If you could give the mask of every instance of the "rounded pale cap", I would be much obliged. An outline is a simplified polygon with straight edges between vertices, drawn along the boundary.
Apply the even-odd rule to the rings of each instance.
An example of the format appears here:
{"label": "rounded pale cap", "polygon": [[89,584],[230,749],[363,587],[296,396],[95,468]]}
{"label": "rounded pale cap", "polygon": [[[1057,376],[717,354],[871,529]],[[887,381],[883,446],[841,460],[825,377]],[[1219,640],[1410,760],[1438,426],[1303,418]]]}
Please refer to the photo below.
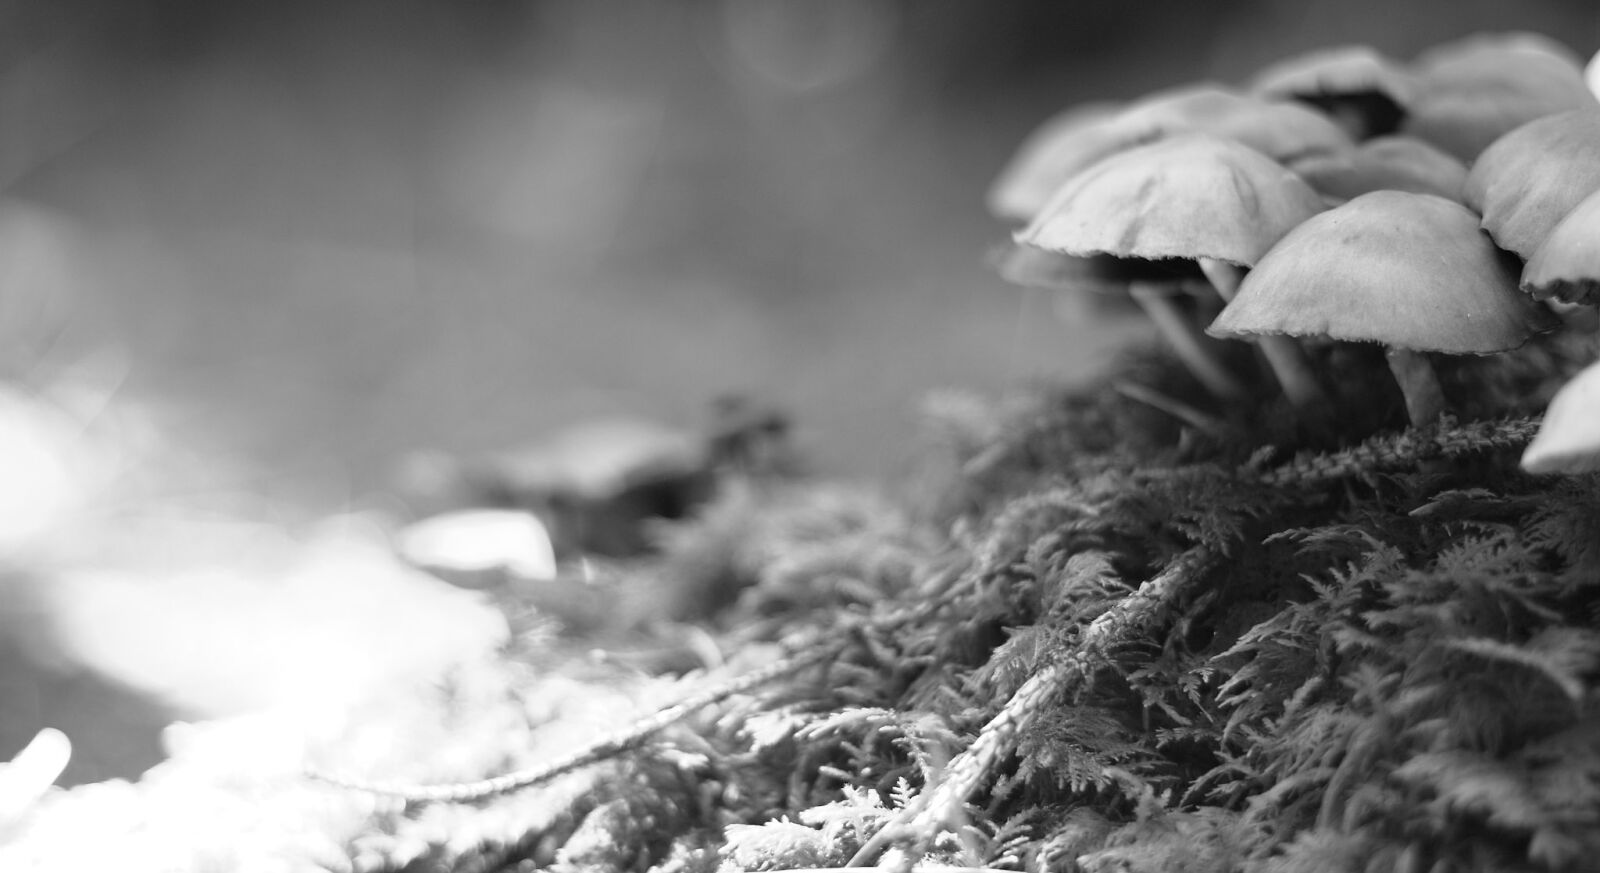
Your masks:
{"label": "rounded pale cap", "polygon": [[1529,121],[1554,113],[1594,105],[1595,98],[1585,85],[1579,60],[1568,50],[1546,38],[1530,34],[1487,34],[1442,46],[1420,56],[1416,62],[1418,90],[1400,130],[1436,144],[1470,164],[1497,138]]}
{"label": "rounded pale cap", "polygon": [[1538,118],[1504,135],[1488,147],[1473,166],[1463,190],[1466,203],[1483,215],[1482,225],[1500,246],[1529,259],[1560,220],[1588,194],[1600,188],[1600,103],[1590,107]]}
{"label": "rounded pale cap", "polygon": [[1582,473],[1600,470],[1600,364],[1591,364],[1560,389],[1551,401],[1537,435],[1525,452],[1521,460],[1522,468],[1531,473]]}
{"label": "rounded pale cap", "polygon": [[1289,233],[1244,279],[1236,296],[1206,332],[1224,338],[1274,334],[1379,343],[1392,348],[1458,354],[1487,354],[1518,348],[1533,334],[1557,327],[1559,320],[1517,290],[1517,275],[1509,261],[1479,229],[1477,216],[1461,204],[1437,196],[1394,191],[1368,193],[1310,219]]}
{"label": "rounded pale cap", "polygon": [[1484,60],[1497,57],[1542,56],[1568,65],[1577,66],[1583,63],[1581,56],[1563,43],[1540,33],[1529,31],[1501,31],[1476,33],[1426,49],[1414,59],[1413,67],[1434,74],[1452,75],[1464,70],[1469,71]]}
{"label": "rounded pale cap", "polygon": [[1555,227],[1527,264],[1522,275],[1522,288],[1538,299],[1555,298],[1563,302],[1593,305],[1600,304],[1600,190],[1596,190],[1582,201]]}
{"label": "rounded pale cap", "polygon": [[1328,118],[1301,105],[1262,101],[1210,84],[1201,84],[1160,92],[1134,102],[1118,114],[1071,129],[1052,139],[1050,149],[1033,161],[1024,186],[1019,180],[1006,181],[990,191],[990,207],[998,216],[1025,221],[1033,219],[1060,187],[1081,172],[1112,155],[1171,136],[1191,132],[1208,133],[1238,141],[1278,161],[1349,147],[1351,139]]}
{"label": "rounded pale cap", "polygon": [[1047,120],[1025,139],[1011,160],[991,185],[986,200],[990,212],[1000,219],[1028,221],[1065,180],[1059,168],[1075,147],[1074,141],[1084,129],[1115,114],[1122,104],[1104,101],[1070,107]]}
{"label": "rounded pale cap", "polygon": [[1337,201],[1343,201],[1377,190],[1395,190],[1432,194],[1460,201],[1468,168],[1456,158],[1417,138],[1400,135],[1372,138],[1351,149],[1336,153],[1310,156],[1293,163],[1289,166],[1324,197]]}
{"label": "rounded pale cap", "polygon": [[1022,244],[1078,256],[1103,255],[1151,260],[1210,258],[1244,266],[1254,264],[1283,234],[1324,208],[1321,199],[1304,181],[1276,162],[1237,142],[1203,134],[1185,134],[1142,146],[1104,160],[1072,179],[1016,239]]}

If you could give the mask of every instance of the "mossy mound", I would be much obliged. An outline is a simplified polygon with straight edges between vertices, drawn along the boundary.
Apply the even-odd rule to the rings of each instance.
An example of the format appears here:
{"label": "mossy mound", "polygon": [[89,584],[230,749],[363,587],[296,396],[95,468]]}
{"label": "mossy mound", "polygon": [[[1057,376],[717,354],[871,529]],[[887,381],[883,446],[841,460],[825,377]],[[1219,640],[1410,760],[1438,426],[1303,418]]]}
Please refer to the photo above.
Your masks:
{"label": "mossy mound", "polygon": [[[695,519],[673,527],[663,554],[629,570],[630,586],[675,579],[679,598],[698,581],[743,592],[704,626],[733,661],[720,675],[767,669],[763,680],[604,750],[604,762],[545,783],[464,785],[442,795],[471,803],[413,804],[384,818],[385,837],[363,836],[364,869],[409,869],[422,858],[448,869],[782,870],[921,858],[924,863],[1003,869],[1166,871],[1581,870],[1600,845],[1600,479],[1524,475],[1515,458],[1537,424],[1512,416],[1405,431],[1397,399],[1369,418],[1343,416],[1361,430],[1333,448],[1246,438],[1273,430],[1245,421],[1202,435],[1109,386],[1129,381],[1180,389],[1183,375],[1160,357],[1135,356],[1100,386],[1074,393],[1043,389],[1005,409],[948,403],[930,434],[930,460],[902,503],[806,481],[729,489]],[[1473,366],[1482,404],[1522,413],[1541,393],[1525,389],[1534,369],[1558,385],[1572,356],[1551,344]],[[715,675],[621,679],[601,669],[594,677],[665,703],[719,685]],[[522,659],[559,674],[577,640],[554,634],[520,649]],[[507,748],[510,766],[554,756]]]}

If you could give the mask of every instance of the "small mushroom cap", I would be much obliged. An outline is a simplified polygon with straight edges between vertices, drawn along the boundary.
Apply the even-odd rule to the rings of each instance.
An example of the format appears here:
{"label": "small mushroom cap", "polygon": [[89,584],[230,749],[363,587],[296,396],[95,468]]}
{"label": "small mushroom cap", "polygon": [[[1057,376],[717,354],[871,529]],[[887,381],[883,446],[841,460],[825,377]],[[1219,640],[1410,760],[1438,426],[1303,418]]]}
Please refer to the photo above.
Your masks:
{"label": "small mushroom cap", "polygon": [[1131,282],[1142,282],[1148,289],[1165,291],[1173,295],[1183,294],[1202,295],[1209,289],[1203,274],[1193,262],[1121,259],[1108,255],[1076,256],[1009,242],[990,253],[990,261],[1005,281],[1025,287],[1117,295],[1126,295]]}
{"label": "small mushroom cap", "polygon": [[1382,94],[1401,107],[1409,100],[1414,87],[1410,74],[1394,62],[1365,45],[1348,45],[1314,50],[1279,61],[1262,68],[1252,79],[1250,92],[1259,96],[1273,98],[1351,95],[1369,92]]}
{"label": "small mushroom cap", "polygon": [[1366,135],[1389,133],[1396,128],[1415,92],[1415,85],[1410,72],[1366,45],[1348,45],[1311,51],[1266,66],[1253,77],[1249,93],[1268,99],[1298,99],[1323,108],[1330,108],[1344,103],[1358,105]]}
{"label": "small mushroom cap", "polygon": [[986,197],[990,212],[1000,219],[1028,221],[1066,179],[1060,175],[1061,151],[1072,150],[1075,137],[1088,126],[1112,116],[1121,109],[1121,104],[1109,100],[1071,107],[1051,117],[1026,138],[1011,160],[991,185]]}
{"label": "small mushroom cap", "polygon": [[1008,169],[989,190],[988,202],[991,212],[1002,219],[1030,222],[1061,186],[1078,173],[1109,155],[1158,138],[1171,129],[1188,129],[1199,120],[1226,114],[1244,97],[1213,83],[1201,83],[1158,91],[1141,98],[1120,111],[1113,110],[1098,118],[1086,118],[1082,124],[1063,123],[1052,133],[1040,132],[1046,139],[1028,158],[1026,168]]}
{"label": "small mushroom cap", "polygon": [[1584,196],[1600,188],[1600,103],[1589,107],[1538,118],[1500,137],[1484,151],[1473,166],[1463,189],[1465,202],[1483,215],[1482,225],[1500,246],[1529,259],[1557,224]]}
{"label": "small mushroom cap", "polygon": [[1326,198],[1342,201],[1377,190],[1397,190],[1431,194],[1455,200],[1462,200],[1462,188],[1468,174],[1468,168],[1456,158],[1415,137],[1393,135],[1373,138],[1343,152],[1310,156],[1290,164],[1291,168]]}
{"label": "small mushroom cap", "polygon": [[1470,163],[1497,138],[1531,120],[1559,112],[1594,105],[1597,100],[1584,83],[1581,64],[1570,51],[1548,39],[1531,34],[1484,35],[1437,48],[1417,59],[1418,90],[1400,130],[1433,143]]}
{"label": "small mushroom cap", "polygon": [[1477,33],[1431,47],[1418,54],[1413,63],[1416,69],[1448,74],[1471,69],[1486,59],[1509,55],[1523,55],[1544,56],[1576,67],[1584,62],[1581,56],[1563,43],[1540,33],[1528,31],[1501,31]]}
{"label": "small mushroom cap", "polygon": [[1224,338],[1279,334],[1379,343],[1392,348],[1458,354],[1487,354],[1518,348],[1533,334],[1557,327],[1559,320],[1519,291],[1510,258],[1498,250],[1479,228],[1476,214],[1454,201],[1432,195],[1378,190],[1311,218],[1290,232],[1245,277],[1236,296],[1206,332]]}
{"label": "small mushroom cap", "polygon": [[1521,287],[1538,299],[1556,298],[1562,302],[1593,305],[1600,304],[1600,190],[1596,190],[1576,206],[1552,231],[1524,268]]}
{"label": "small mushroom cap", "polygon": [[1202,105],[1196,97],[1187,105],[1154,103],[1132,106],[1120,116],[1106,123],[1151,131],[1141,142],[1188,132],[1203,133],[1237,141],[1277,161],[1287,161],[1306,155],[1340,150],[1351,145],[1351,137],[1324,115],[1293,102],[1263,100],[1231,92],[1223,92],[1223,96],[1212,96]]}
{"label": "small mushroom cap", "polygon": [[1048,153],[1039,156],[1025,186],[1008,182],[1002,194],[997,184],[990,197],[991,210],[1002,217],[1026,221],[1034,218],[1060,187],[1081,172],[1114,154],[1181,133],[1198,132],[1235,139],[1277,160],[1349,147],[1351,140],[1338,126],[1317,112],[1295,104],[1261,101],[1209,83],[1158,92],[1141,99],[1112,116],[1072,129],[1053,139]]}
{"label": "small mushroom cap", "polygon": [[1019,243],[1079,256],[1104,254],[1149,260],[1210,258],[1244,266],[1252,265],[1285,233],[1323,208],[1322,200],[1303,180],[1269,158],[1237,142],[1203,134],[1185,134],[1132,149],[1096,164],[1070,181],[1030,225],[1015,236]]}
{"label": "small mushroom cap", "polygon": [[1589,365],[1558,391],[1551,401],[1537,435],[1525,451],[1521,461],[1523,469],[1531,473],[1582,473],[1600,470],[1600,363]]}

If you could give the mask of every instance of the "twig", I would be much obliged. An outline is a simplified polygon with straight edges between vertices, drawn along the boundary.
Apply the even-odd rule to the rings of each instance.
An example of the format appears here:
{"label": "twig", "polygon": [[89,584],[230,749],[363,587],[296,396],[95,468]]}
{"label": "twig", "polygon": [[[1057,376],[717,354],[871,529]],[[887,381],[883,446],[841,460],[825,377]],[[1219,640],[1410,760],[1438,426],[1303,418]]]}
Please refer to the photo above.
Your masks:
{"label": "twig", "polygon": [[1378,436],[1345,450],[1330,453],[1302,455],[1279,467],[1255,474],[1266,484],[1279,487],[1319,484],[1339,479],[1407,469],[1431,460],[1513,448],[1528,443],[1538,430],[1540,418],[1529,418],[1483,421],[1407,430],[1396,434]]}
{"label": "twig", "polygon": [[1073,655],[1047,666],[1029,678],[984,727],[971,745],[950,762],[938,784],[921,793],[857,851],[848,864],[854,868],[873,862],[891,843],[902,839],[925,844],[943,825],[959,820],[965,802],[1016,747],[1017,740],[1048,707],[1049,703],[1093,670],[1092,657],[1109,652],[1119,644],[1146,630],[1152,617],[1161,613],[1161,607],[1183,592],[1214,561],[1214,554],[1202,547],[1194,547],[1178,555],[1166,568],[1086,626]]}
{"label": "twig", "polygon": [[1118,380],[1112,383],[1113,390],[1133,401],[1142,403],[1167,414],[1209,435],[1219,436],[1225,432],[1225,421],[1147,386],[1127,380]]}
{"label": "twig", "polygon": [[530,768],[476,781],[433,785],[421,785],[384,781],[369,781],[308,770],[306,776],[339,787],[403,800],[414,803],[449,802],[458,803],[478,801],[510,793],[545,782],[582,767],[640,747],[656,733],[701,709],[774,680],[824,662],[836,656],[843,645],[804,647],[797,653],[660,710],[569,754]]}

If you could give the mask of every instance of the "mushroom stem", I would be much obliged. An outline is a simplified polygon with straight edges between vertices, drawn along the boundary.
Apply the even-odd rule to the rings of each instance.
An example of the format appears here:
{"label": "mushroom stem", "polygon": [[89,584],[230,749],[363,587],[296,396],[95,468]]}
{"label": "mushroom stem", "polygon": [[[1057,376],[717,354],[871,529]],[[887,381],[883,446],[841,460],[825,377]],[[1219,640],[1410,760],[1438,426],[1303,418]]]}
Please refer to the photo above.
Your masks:
{"label": "mushroom stem", "polygon": [[1214,395],[1224,400],[1237,401],[1245,398],[1247,392],[1206,347],[1208,339],[1192,321],[1174,305],[1169,295],[1141,280],[1129,283],[1129,294],[1142,308],[1192,374]]}
{"label": "mushroom stem", "polygon": [[[1294,407],[1304,413],[1312,413],[1328,409],[1328,399],[1318,382],[1299,344],[1289,337],[1277,335],[1262,335],[1259,340],[1261,350],[1286,396]],[[1210,258],[1199,258],[1199,266],[1223,301],[1231,302],[1243,277],[1243,269],[1232,264]]]}
{"label": "mushroom stem", "polygon": [[1388,364],[1403,394],[1409,418],[1413,427],[1422,427],[1435,422],[1447,407],[1442,388],[1432,365],[1422,353],[1400,348],[1389,348],[1386,354]]}
{"label": "mushroom stem", "polygon": [[1192,427],[1213,436],[1221,436],[1225,431],[1225,421],[1203,412],[1188,404],[1140,384],[1124,380],[1116,380],[1112,386],[1114,390],[1133,401],[1145,404],[1180,420]]}

